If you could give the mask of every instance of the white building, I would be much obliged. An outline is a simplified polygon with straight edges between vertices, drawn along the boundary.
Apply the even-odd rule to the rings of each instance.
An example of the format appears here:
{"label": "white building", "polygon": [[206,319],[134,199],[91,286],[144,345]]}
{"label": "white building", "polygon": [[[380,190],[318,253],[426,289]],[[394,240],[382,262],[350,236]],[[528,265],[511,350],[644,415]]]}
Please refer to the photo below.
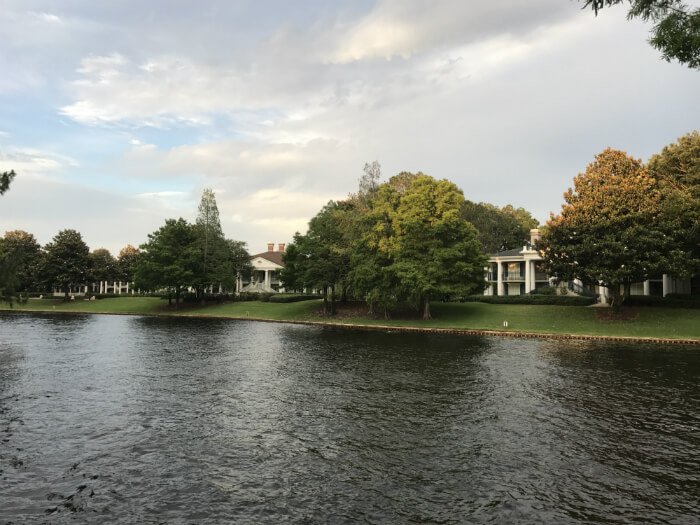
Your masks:
{"label": "white building", "polygon": [[279,271],[284,268],[283,257],[285,247],[285,243],[279,243],[275,252],[275,243],[267,243],[267,251],[251,256],[250,261],[254,269],[249,281],[241,276],[238,277],[236,291],[239,292],[270,293],[283,292],[284,290],[279,279]]}
{"label": "white building", "polygon": [[[527,294],[539,287],[550,285],[550,276],[544,271],[541,254],[533,247],[539,238],[539,229],[531,229],[530,234],[530,242],[521,248],[496,253],[489,257],[486,275],[487,285],[484,295],[518,295]],[[670,293],[689,294],[697,294],[700,290],[700,281],[699,277],[691,278],[679,278],[664,274],[645,281],[631,284],[630,295],[651,295],[663,297]],[[606,302],[610,294],[607,288],[600,286],[595,286],[590,290],[600,296],[601,301]],[[580,281],[576,280],[567,286],[574,290],[580,290],[585,287]]]}

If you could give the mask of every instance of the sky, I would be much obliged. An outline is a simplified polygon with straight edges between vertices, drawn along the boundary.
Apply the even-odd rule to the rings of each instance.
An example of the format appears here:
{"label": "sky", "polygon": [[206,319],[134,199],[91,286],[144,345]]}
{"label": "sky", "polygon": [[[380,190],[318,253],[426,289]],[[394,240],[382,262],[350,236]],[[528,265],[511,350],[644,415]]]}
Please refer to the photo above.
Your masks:
{"label": "sky", "polygon": [[455,0],[253,1],[188,1],[0,0],[0,171],[13,169],[19,174],[0,202],[0,232],[17,229],[29,231],[44,245],[61,229],[78,229],[91,249],[104,247],[116,254],[125,244],[139,245],[168,218],[195,219],[203,188],[214,189],[226,237],[246,241],[252,254],[266,249],[267,242],[288,242],[329,199],[342,199],[355,190],[365,162],[379,161],[384,181],[402,171],[421,172],[456,182],[469,200],[527,208],[540,222],[559,210],[572,179],[606,147],[619,148],[643,160],[700,125],[700,73],[676,62],[668,63],[647,42],[650,25],[626,19],[626,6],[603,9],[597,17],[574,0],[503,0],[488,2]]}

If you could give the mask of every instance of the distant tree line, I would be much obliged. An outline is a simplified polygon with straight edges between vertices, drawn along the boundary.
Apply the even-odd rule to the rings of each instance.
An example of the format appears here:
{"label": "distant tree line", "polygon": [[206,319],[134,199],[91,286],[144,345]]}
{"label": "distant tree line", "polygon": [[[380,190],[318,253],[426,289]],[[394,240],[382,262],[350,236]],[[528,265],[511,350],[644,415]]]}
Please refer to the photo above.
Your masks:
{"label": "distant tree line", "polygon": [[250,271],[249,255],[244,242],[224,238],[214,194],[211,190],[204,190],[196,223],[192,225],[183,219],[168,219],[162,227],[148,236],[148,241],[139,248],[129,245],[125,246],[116,258],[107,249],[101,248],[90,251],[79,232],[71,229],[62,230],[42,248],[31,233],[19,230],[6,232],[0,240],[0,297],[11,304],[31,292],[51,292],[59,289],[67,299],[72,289],[103,281],[130,283],[144,291],[164,291],[177,306],[184,289],[192,289],[198,299],[204,300],[205,294],[234,291],[236,275]]}

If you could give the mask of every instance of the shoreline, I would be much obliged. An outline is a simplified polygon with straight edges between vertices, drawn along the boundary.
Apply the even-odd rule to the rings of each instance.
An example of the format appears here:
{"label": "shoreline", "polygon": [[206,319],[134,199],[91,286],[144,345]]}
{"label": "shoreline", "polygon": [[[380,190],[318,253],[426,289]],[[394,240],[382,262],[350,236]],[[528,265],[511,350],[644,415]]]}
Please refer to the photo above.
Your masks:
{"label": "shoreline", "polygon": [[660,344],[683,345],[687,346],[700,345],[700,339],[621,336],[555,333],[456,328],[383,325],[319,321],[289,320],[242,316],[177,313],[102,312],[81,312],[46,310],[24,310],[2,309],[0,313],[26,314],[73,315],[106,315],[177,318],[181,317],[203,319],[251,321],[271,323],[303,325],[352,330],[419,333],[470,336],[497,337],[505,337],[527,339],[571,340],[590,341],[605,341],[650,344]]}

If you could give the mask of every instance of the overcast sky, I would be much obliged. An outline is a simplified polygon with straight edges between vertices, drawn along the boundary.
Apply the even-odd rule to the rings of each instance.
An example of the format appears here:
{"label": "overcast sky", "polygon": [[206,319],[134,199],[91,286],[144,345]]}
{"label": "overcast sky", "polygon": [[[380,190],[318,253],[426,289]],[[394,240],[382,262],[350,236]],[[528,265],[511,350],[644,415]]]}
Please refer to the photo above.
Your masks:
{"label": "overcast sky", "polygon": [[247,241],[251,252],[263,251],[267,242],[288,242],[328,200],[342,198],[355,190],[365,162],[379,160],[384,180],[405,169],[455,181],[470,200],[526,207],[542,222],[559,207],[572,178],[608,145],[645,159],[682,135],[700,127],[700,72],[660,60],[659,53],[647,44],[649,25],[625,19],[626,6],[604,9],[597,18],[570,0],[474,0],[236,1],[72,1],[0,0],[0,171],[14,169],[18,174],[9,192],[0,198],[0,230],[27,229],[44,245],[62,228],[78,229],[91,248],[106,247],[115,253],[126,244],[139,245],[168,218],[194,219],[203,187],[214,188],[226,237]]}

